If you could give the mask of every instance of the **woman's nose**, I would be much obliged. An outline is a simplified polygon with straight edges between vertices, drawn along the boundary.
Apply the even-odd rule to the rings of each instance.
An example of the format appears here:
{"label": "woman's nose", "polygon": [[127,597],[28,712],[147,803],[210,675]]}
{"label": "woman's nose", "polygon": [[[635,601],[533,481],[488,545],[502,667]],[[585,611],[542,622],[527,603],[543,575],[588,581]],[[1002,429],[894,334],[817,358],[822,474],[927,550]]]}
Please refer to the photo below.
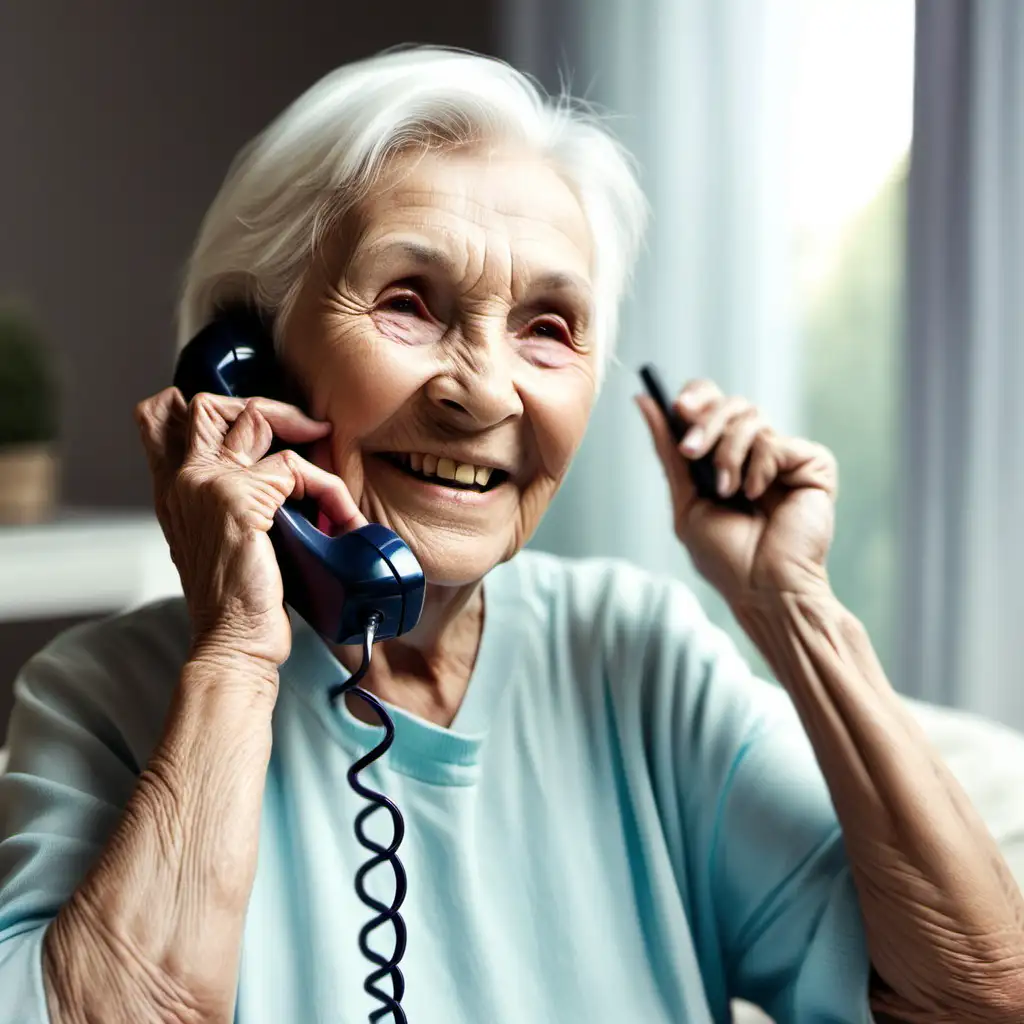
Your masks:
{"label": "woman's nose", "polygon": [[462,425],[480,429],[492,426],[522,414],[522,404],[508,360],[488,346],[487,351],[479,347],[469,355],[459,359],[458,364],[428,381],[426,391],[429,400],[450,419]]}

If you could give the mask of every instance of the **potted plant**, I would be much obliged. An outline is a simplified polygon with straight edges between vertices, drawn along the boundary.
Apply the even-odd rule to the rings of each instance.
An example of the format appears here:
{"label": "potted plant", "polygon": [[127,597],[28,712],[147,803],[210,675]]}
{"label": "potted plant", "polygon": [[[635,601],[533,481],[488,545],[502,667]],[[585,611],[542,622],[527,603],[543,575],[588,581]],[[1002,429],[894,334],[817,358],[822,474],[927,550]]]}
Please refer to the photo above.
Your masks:
{"label": "potted plant", "polygon": [[0,306],[0,523],[34,523],[50,518],[56,503],[58,458],[56,449],[58,389],[51,354],[37,325],[25,311],[13,305]]}

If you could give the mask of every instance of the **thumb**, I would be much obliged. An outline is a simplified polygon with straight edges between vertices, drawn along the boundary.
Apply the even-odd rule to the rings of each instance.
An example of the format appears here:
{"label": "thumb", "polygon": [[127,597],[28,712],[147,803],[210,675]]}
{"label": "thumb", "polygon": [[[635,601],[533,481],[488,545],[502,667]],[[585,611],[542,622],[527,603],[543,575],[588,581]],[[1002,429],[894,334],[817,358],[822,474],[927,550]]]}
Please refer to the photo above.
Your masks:
{"label": "thumb", "polygon": [[683,517],[697,498],[685,457],[679,451],[669,427],[656,403],[647,395],[637,395],[635,401],[645,420],[668,482],[672,500],[677,517]]}

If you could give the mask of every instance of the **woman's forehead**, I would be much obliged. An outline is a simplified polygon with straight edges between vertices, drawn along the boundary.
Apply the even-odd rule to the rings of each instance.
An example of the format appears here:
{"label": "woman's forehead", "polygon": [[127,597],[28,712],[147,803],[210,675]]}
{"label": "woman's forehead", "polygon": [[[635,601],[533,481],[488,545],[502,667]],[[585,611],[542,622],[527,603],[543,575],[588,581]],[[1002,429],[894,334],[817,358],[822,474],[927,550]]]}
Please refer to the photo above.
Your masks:
{"label": "woman's forehead", "polygon": [[550,164],[531,154],[486,154],[428,154],[393,169],[359,205],[358,256],[373,259],[403,257],[442,266],[446,261],[463,262],[466,248],[508,245],[518,258],[545,265],[534,269],[544,273],[562,273],[587,280],[591,261],[591,237],[585,215],[573,192]]}

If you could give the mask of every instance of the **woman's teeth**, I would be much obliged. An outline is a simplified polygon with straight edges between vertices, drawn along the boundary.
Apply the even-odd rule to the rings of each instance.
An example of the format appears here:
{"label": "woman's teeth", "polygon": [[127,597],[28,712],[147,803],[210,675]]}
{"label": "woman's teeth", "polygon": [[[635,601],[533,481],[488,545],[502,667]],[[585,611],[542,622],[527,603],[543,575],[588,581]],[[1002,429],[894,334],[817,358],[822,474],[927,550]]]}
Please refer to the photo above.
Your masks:
{"label": "woman's teeth", "polygon": [[434,455],[421,455],[420,453],[394,452],[383,456],[387,461],[413,475],[425,479],[443,480],[451,486],[469,488],[475,490],[486,490],[499,485],[508,475],[502,470],[486,466],[474,466],[467,462],[457,462],[453,459],[439,459]]}
{"label": "woman's teeth", "polygon": [[459,463],[447,458],[439,458],[433,455],[417,453],[396,453],[392,458],[401,466],[425,477],[440,479],[467,487],[486,488],[490,482],[495,471],[490,467]]}

